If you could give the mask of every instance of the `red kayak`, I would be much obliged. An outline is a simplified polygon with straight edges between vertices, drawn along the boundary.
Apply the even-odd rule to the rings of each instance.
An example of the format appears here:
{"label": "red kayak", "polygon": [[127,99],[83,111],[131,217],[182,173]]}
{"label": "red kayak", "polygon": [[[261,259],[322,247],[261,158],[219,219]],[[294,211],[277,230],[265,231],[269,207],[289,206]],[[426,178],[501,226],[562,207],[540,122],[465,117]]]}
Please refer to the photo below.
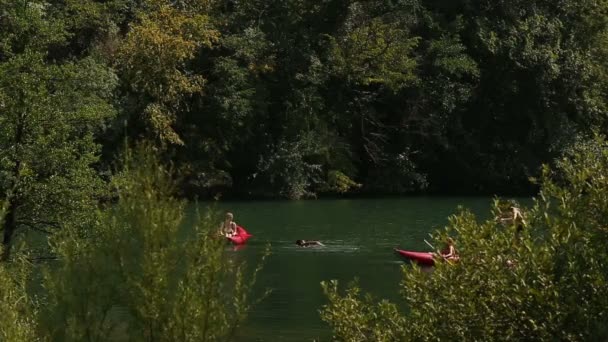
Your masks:
{"label": "red kayak", "polygon": [[434,258],[433,253],[429,252],[420,252],[410,251],[395,249],[395,252],[407,259],[415,262],[419,264],[424,265],[433,266],[435,262]]}
{"label": "red kayak", "polygon": [[227,237],[227,239],[231,241],[233,244],[238,245],[242,245],[246,243],[246,242],[252,235],[247,232],[243,227],[237,225],[236,229],[236,233],[235,235],[231,237]]}

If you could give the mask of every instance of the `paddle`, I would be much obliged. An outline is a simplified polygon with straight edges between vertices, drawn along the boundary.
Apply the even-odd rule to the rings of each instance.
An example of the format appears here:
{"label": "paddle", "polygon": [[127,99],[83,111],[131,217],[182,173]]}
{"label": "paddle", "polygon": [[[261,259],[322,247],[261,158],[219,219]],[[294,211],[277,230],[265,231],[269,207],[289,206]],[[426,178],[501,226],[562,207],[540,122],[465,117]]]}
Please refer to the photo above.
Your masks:
{"label": "paddle", "polygon": [[438,250],[431,244],[425,239],[424,238],[424,242],[434,250],[435,252],[432,253],[437,257],[438,256],[439,256],[445,260],[446,260],[440,252],[438,252]]}

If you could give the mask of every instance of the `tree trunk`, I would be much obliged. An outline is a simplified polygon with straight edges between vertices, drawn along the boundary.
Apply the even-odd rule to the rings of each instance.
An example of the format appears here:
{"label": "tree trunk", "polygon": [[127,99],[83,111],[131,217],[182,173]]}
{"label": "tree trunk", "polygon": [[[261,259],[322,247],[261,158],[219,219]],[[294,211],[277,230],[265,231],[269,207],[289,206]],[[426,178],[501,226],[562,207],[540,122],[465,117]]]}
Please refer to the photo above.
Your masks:
{"label": "tree trunk", "polygon": [[4,218],[3,227],[2,254],[0,257],[0,262],[9,260],[10,255],[12,238],[14,233],[16,229],[16,214],[17,204],[15,199],[10,199],[6,214]]}
{"label": "tree trunk", "polygon": [[8,206],[4,218],[3,227],[2,252],[0,256],[0,262],[7,261],[10,257],[12,238],[17,227],[16,218],[16,213],[18,206],[18,199],[15,195],[19,183],[21,166],[22,162],[21,157],[19,154],[24,134],[25,126],[25,114],[21,114],[16,126],[15,139],[15,163],[13,169],[13,176],[14,178],[12,188],[8,195]]}

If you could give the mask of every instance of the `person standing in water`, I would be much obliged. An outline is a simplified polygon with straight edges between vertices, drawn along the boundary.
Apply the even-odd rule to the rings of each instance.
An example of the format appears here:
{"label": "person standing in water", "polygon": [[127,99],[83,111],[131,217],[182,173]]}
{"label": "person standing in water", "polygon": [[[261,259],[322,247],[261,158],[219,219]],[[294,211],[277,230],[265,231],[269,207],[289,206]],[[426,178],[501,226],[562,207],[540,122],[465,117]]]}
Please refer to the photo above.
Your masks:
{"label": "person standing in water", "polygon": [[512,254],[516,248],[520,245],[520,242],[524,228],[528,226],[523,213],[516,201],[511,200],[511,201],[501,203],[502,205],[499,204],[499,210],[496,221],[506,227],[510,227],[514,228],[513,242],[510,249],[505,250],[503,253],[508,256],[506,262],[506,266],[511,269],[517,267],[518,262]]}
{"label": "person standing in water", "polygon": [[518,207],[516,202],[512,201],[509,204],[509,206],[501,210],[496,218],[499,223],[506,227],[515,227],[514,241],[516,244],[519,240],[524,229],[528,224],[525,219],[524,215],[521,209]]}
{"label": "person standing in water", "polygon": [[237,224],[233,221],[234,219],[234,215],[230,212],[226,212],[225,218],[220,228],[220,234],[223,235],[227,237],[232,237],[236,234],[237,230]]}
{"label": "person standing in water", "polygon": [[515,201],[509,201],[507,202],[502,202],[499,208],[499,212],[496,218],[497,221],[504,225],[509,226],[513,225],[517,227],[518,232],[522,230],[527,224],[527,223],[521,209],[520,209]]}
{"label": "person standing in water", "polygon": [[514,224],[519,228],[517,229],[521,229],[527,224],[523,215],[520,208],[519,208],[515,206],[511,206],[505,217],[503,217],[500,219],[502,223],[510,224]]}

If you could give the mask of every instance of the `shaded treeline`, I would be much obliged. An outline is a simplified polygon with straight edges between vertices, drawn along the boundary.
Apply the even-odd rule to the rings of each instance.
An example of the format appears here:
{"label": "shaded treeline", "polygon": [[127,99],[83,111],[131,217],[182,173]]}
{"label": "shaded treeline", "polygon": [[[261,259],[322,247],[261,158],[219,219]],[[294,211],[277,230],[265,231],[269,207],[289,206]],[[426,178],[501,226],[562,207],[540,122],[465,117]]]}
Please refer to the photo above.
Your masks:
{"label": "shaded treeline", "polygon": [[[510,1],[468,0],[444,1],[388,0],[355,1],[349,0],[231,0],[78,0],[1,0],[0,5],[0,44],[2,132],[2,190],[17,189],[29,159],[55,158],[25,152],[30,147],[48,150],[50,141],[60,150],[86,142],[90,160],[82,160],[82,171],[94,166],[98,175],[108,174],[125,140],[152,139],[183,175],[182,191],[185,195],[203,197],[217,194],[298,198],[326,193],[395,194],[417,192],[450,193],[529,193],[534,190],[527,178],[539,174],[539,165],[559,154],[576,136],[606,130],[607,1]],[[48,119],[64,128],[43,126]],[[28,202],[21,197],[9,206]],[[96,157],[101,144],[102,159]]]}

